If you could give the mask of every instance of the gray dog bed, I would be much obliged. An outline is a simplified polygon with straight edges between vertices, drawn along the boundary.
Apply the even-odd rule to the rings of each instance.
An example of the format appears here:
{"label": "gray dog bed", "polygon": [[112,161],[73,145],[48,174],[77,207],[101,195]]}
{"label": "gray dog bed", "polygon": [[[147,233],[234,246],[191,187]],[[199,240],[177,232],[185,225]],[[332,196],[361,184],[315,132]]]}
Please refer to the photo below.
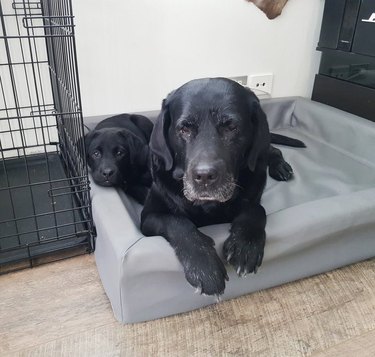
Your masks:
{"label": "gray dog bed", "polygon": [[[228,299],[337,268],[375,255],[375,124],[371,122],[328,106],[300,98],[281,98],[261,101],[272,131],[302,140],[308,145],[306,149],[280,147],[286,159],[294,168],[294,178],[288,182],[278,182],[269,178],[262,200],[268,219],[266,227],[267,238],[263,263],[257,274],[239,278],[231,267],[227,266],[229,278],[223,299]],[[93,214],[97,232],[95,258],[104,288],[111,302],[115,316],[122,323],[138,322],[187,311],[215,303],[215,298],[195,294],[193,289],[185,280],[183,271],[172,249],[163,237],[144,237],[139,229],[141,207],[119,190],[100,187],[92,183],[92,196]],[[223,244],[228,235],[229,223],[201,228],[203,232],[215,239],[217,251],[221,254]],[[93,126],[101,117],[87,119],[86,124]],[[154,118],[157,113],[144,113]]]}

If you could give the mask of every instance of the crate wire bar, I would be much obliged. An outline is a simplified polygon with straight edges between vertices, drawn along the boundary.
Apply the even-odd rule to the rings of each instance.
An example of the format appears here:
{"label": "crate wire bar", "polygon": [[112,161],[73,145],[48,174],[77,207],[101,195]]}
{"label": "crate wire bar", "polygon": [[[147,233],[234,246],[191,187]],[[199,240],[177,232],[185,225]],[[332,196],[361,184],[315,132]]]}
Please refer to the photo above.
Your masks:
{"label": "crate wire bar", "polygon": [[71,0],[12,1],[0,0],[0,209],[0,273],[94,250],[94,232],[92,219],[87,166],[83,139],[83,123],[77,65]]}

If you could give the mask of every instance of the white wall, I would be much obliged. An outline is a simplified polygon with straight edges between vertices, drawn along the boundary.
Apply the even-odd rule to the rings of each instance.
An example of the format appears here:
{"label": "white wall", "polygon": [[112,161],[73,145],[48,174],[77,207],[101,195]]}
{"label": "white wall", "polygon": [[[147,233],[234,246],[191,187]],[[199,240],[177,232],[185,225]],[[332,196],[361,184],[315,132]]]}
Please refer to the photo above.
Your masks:
{"label": "white wall", "polygon": [[233,76],[262,73],[274,73],[273,97],[296,95],[310,97],[314,76],[318,69],[320,54],[315,50],[319,36],[324,0],[289,0],[281,16],[271,21],[253,5],[241,0],[78,0],[73,2],[76,26],[77,47],[84,115],[93,115],[145,110],[159,109],[161,101],[167,93],[190,79],[213,76]]}

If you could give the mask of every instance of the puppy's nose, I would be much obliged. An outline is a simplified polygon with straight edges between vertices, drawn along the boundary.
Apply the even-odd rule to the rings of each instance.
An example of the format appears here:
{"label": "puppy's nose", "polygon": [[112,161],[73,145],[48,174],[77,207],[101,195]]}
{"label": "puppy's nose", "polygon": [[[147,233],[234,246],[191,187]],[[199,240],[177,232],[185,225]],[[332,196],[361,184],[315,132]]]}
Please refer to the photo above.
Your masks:
{"label": "puppy's nose", "polygon": [[103,170],[102,173],[105,178],[108,179],[113,175],[114,171],[114,170],[110,168],[107,168]]}
{"label": "puppy's nose", "polygon": [[193,171],[193,178],[196,183],[202,185],[211,185],[217,181],[219,176],[218,172],[214,166],[206,165],[208,164],[201,164],[203,165],[198,165]]}

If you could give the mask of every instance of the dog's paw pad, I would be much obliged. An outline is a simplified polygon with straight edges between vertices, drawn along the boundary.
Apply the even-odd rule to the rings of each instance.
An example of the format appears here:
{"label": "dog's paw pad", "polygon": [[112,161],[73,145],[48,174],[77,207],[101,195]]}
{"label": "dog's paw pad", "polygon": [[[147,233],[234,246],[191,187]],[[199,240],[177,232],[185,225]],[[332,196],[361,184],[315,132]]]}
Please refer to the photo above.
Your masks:
{"label": "dog's paw pad", "polygon": [[262,263],[264,251],[264,240],[259,241],[259,243],[255,243],[250,241],[232,236],[224,243],[223,254],[227,261],[232,265],[236,272],[239,277],[244,277],[251,273],[256,273],[259,267]]}
{"label": "dog's paw pad", "polygon": [[269,170],[269,175],[273,178],[278,181],[286,181],[290,180],[293,175],[293,170],[291,166],[285,161],[283,161],[275,165],[270,165]]}
{"label": "dog's paw pad", "polygon": [[185,276],[189,284],[195,289],[195,294],[214,296],[223,294],[225,287],[225,281],[229,279],[224,265],[212,247],[213,251],[211,254],[207,254],[198,258],[195,258],[193,262],[185,266]]}

